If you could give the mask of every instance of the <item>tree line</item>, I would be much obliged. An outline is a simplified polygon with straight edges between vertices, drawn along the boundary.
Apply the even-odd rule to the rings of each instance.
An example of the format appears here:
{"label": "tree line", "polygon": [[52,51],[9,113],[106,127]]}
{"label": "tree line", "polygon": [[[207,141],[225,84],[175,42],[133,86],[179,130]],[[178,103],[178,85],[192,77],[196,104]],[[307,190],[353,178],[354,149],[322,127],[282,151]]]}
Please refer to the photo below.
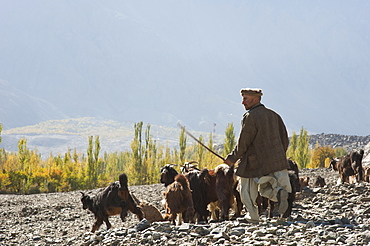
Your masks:
{"label": "tree line", "polygon": [[[119,174],[125,172],[128,176],[130,185],[143,185],[159,183],[160,167],[169,164],[177,164],[177,168],[188,161],[197,161],[199,169],[206,167],[211,169],[222,163],[220,159],[208,151],[198,143],[188,144],[186,132],[182,128],[179,137],[179,148],[170,148],[167,143],[163,145],[154,140],[150,132],[150,123],[145,128],[143,122],[134,123],[134,138],[131,142],[130,149],[124,151],[109,153],[101,153],[101,149],[99,136],[88,136],[88,147],[86,153],[77,153],[76,149],[70,150],[63,154],[53,155],[51,152],[47,159],[43,160],[37,150],[32,150],[27,147],[27,139],[23,138],[18,141],[18,152],[14,153],[0,148],[0,193],[8,193],[27,194],[45,192],[55,192],[92,189],[105,186],[118,179]],[[309,150],[309,137],[306,130],[302,128],[300,134],[293,133],[287,155],[298,163],[300,168],[311,167],[322,167],[326,165],[328,158],[344,155],[346,151],[331,148],[330,146],[316,146],[313,150]],[[235,131],[233,124],[229,123],[225,131],[225,137],[223,143],[219,145],[214,144],[212,131],[208,137],[208,142],[204,144],[213,151],[224,156],[231,152],[236,143]],[[204,138],[201,134],[198,139],[203,143]],[[0,143],[2,126],[0,123]]]}

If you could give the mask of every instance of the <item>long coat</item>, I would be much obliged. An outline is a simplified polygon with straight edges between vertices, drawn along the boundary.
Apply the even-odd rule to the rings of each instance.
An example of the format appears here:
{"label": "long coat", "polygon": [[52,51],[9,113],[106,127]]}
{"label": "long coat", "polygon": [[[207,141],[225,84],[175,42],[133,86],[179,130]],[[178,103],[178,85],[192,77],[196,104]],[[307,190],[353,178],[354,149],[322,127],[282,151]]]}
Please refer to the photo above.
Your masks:
{"label": "long coat", "polygon": [[236,174],[241,177],[248,178],[254,178],[264,176],[277,171],[288,169],[289,167],[286,156],[286,151],[288,147],[289,141],[286,128],[282,119],[277,113],[270,109],[259,103],[251,108],[249,111],[244,114],[242,121],[242,127],[237,144],[234,149],[234,150],[225,158],[233,163],[239,161]]}

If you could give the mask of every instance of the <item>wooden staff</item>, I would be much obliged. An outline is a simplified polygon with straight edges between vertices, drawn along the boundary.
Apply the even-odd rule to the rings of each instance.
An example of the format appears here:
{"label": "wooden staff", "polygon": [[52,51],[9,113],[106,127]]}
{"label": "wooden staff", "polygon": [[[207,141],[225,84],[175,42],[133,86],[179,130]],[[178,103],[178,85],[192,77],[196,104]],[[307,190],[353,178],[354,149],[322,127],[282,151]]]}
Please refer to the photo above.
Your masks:
{"label": "wooden staff", "polygon": [[184,126],[182,126],[179,122],[177,125],[184,130],[185,133],[187,134],[202,146],[213,154],[216,155],[216,156],[224,161],[226,160],[223,157],[216,153],[205,145],[191,134],[191,133],[186,130]]}

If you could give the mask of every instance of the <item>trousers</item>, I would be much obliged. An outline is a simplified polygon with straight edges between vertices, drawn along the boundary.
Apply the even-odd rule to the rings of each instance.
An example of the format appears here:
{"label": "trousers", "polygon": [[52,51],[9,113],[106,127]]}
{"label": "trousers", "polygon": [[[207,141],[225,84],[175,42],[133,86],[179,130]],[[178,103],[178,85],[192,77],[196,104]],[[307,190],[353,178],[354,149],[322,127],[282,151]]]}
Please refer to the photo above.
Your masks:
{"label": "trousers", "polygon": [[259,221],[259,213],[256,201],[258,194],[271,200],[278,203],[277,195],[280,189],[284,189],[291,194],[292,190],[289,178],[288,172],[286,169],[281,171],[275,172],[268,175],[256,178],[246,178],[240,177],[238,189],[240,193],[241,199],[248,213],[246,216],[247,218],[252,220]]}

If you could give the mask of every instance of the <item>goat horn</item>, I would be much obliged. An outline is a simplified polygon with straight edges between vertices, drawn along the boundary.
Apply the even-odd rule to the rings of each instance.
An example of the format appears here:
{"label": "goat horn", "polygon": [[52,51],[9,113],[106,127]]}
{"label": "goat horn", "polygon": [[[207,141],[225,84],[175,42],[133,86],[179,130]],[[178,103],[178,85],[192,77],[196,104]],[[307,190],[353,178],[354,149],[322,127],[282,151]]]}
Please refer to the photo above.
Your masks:
{"label": "goat horn", "polygon": [[196,161],[192,161],[184,163],[186,164],[190,164],[197,163],[198,165],[198,162]]}

